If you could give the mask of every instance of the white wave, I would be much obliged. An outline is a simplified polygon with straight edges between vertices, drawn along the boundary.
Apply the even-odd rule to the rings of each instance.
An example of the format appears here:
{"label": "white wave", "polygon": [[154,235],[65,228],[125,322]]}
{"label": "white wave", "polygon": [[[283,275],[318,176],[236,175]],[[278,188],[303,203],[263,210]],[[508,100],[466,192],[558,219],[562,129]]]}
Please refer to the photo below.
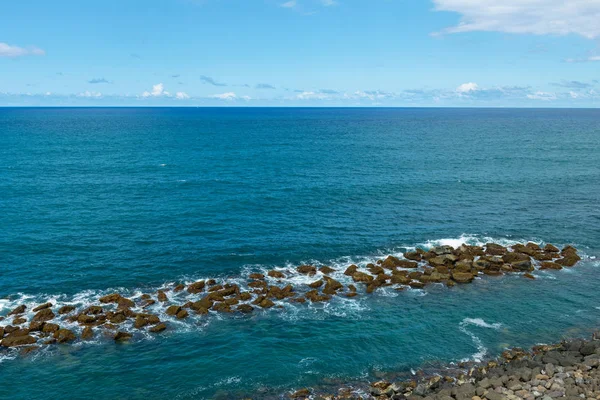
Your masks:
{"label": "white wave", "polygon": [[470,337],[477,348],[477,352],[472,355],[471,358],[464,359],[461,361],[468,361],[472,360],[477,362],[481,362],[488,352],[488,350],[483,343],[480,338],[473,333],[469,330],[467,328],[469,325],[478,327],[483,328],[499,330],[503,325],[500,323],[488,323],[480,318],[464,318],[459,325],[459,330]]}

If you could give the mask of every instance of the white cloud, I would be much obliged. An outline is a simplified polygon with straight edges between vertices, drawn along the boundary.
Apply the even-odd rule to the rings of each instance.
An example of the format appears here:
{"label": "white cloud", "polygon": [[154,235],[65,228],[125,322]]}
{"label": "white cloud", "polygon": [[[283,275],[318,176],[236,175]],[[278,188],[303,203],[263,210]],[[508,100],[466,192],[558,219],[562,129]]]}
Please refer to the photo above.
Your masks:
{"label": "white cloud", "polygon": [[98,92],[90,91],[86,91],[84,92],[80,93],[76,96],[78,97],[89,98],[98,98],[102,97],[102,93]]}
{"label": "white cloud", "polygon": [[479,88],[478,84],[473,82],[468,82],[470,83],[465,83],[460,85],[456,88],[456,92],[460,94],[466,94],[479,90]]}
{"label": "white cloud", "polygon": [[29,55],[45,55],[45,51],[36,47],[24,48],[21,47],[8,45],[7,43],[0,42],[0,57],[11,57],[11,58]]}
{"label": "white cloud", "polygon": [[528,99],[536,100],[549,101],[556,100],[557,98],[556,94],[554,93],[545,92],[541,91],[537,91],[537,92],[530,94],[526,95]]}
{"label": "white cloud", "polygon": [[297,99],[302,100],[326,100],[330,98],[330,96],[326,94],[310,91],[304,91],[296,96]]}
{"label": "white cloud", "polygon": [[291,0],[281,4],[281,7],[288,8],[292,8],[296,7],[297,3],[297,1],[295,0]]}
{"label": "white cloud", "polygon": [[333,0],[321,0],[322,5],[327,7],[328,6],[333,6],[338,4],[337,1]]}
{"label": "white cloud", "polygon": [[153,85],[152,90],[151,92],[146,91],[142,93],[142,97],[146,98],[155,97],[171,97],[170,93],[164,90],[164,86],[162,83],[158,83],[160,84]]}
{"label": "white cloud", "polygon": [[176,94],[176,98],[180,100],[185,100],[190,99],[190,97],[187,93],[183,92],[177,92]]}
{"label": "white cloud", "polygon": [[456,33],[478,31],[493,31],[522,34],[550,35],[559,35],[576,34],[592,39],[600,36],[600,0],[453,0],[433,0],[437,11],[444,11],[455,12],[461,15],[461,19],[458,25],[445,29],[440,33]]}
{"label": "white cloud", "polygon": [[209,97],[226,101],[232,101],[237,99],[238,98],[236,94],[233,92],[225,92],[227,93],[217,94]]}
{"label": "white cloud", "polygon": [[571,63],[590,62],[595,62],[600,61],[600,56],[594,55],[583,58],[579,58],[575,59],[571,58],[565,60],[566,62]]}

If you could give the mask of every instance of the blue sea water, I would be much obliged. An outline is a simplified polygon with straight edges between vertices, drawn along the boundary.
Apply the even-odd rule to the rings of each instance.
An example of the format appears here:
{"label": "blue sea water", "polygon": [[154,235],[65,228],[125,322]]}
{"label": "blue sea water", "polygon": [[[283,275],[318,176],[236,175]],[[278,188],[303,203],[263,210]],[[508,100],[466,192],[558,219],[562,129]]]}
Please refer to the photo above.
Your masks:
{"label": "blue sea water", "polygon": [[[538,271],[534,282],[518,276],[485,277],[470,285],[449,288],[433,285],[423,290],[396,291],[391,288],[319,305],[287,305],[246,316],[217,314],[170,322],[166,333],[149,337],[136,332],[133,341],[121,345],[100,337],[91,342],[49,347],[22,357],[15,351],[0,350],[0,398],[33,399],[48,397],[114,399],[278,398],[291,390],[307,386],[335,387],[339,382],[357,382],[444,363],[496,355],[508,346],[527,346],[587,334],[600,326],[600,275],[600,110],[492,109],[82,108],[0,108],[0,316],[20,303],[35,304],[45,301],[82,305],[115,290],[134,296],[176,283],[205,278],[243,280],[248,273],[278,267],[286,269],[307,262],[333,266],[341,272],[350,262],[363,263],[419,245],[496,242],[507,244],[526,241],[575,245],[585,259],[574,268],[560,271]],[[290,281],[297,286],[307,283],[298,276]]]}

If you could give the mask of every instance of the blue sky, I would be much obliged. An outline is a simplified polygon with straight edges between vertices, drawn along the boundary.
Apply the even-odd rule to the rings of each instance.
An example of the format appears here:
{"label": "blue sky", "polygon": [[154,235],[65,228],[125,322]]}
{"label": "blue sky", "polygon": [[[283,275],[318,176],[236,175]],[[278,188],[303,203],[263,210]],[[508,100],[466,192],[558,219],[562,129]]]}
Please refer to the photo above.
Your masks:
{"label": "blue sky", "polygon": [[3,3],[0,30],[0,105],[262,106],[439,106],[600,107],[600,0],[334,0],[57,0],[10,1]]}

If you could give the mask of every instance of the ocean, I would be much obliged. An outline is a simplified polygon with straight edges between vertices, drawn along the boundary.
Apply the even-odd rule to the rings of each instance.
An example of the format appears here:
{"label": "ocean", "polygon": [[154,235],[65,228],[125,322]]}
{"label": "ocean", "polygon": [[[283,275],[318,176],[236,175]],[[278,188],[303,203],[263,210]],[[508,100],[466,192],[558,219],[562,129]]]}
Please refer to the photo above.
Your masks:
{"label": "ocean", "polygon": [[[534,282],[517,275],[479,278],[474,283],[448,288],[438,284],[399,292],[390,287],[350,299],[338,297],[326,303],[284,305],[246,315],[213,313],[179,320],[163,316],[170,327],[162,334],[135,333],[131,341],[119,344],[98,334],[93,341],[46,347],[22,357],[16,349],[0,350],[0,398],[41,399],[51,395],[64,398],[126,399],[281,398],[294,389],[358,382],[497,355],[506,348],[587,335],[600,326],[600,109],[269,108],[0,108],[0,317],[21,303],[89,304],[101,295],[117,291],[132,297],[178,283],[210,278],[244,282],[248,274],[278,267],[284,271],[306,263],[332,266],[340,280],[349,263],[363,265],[389,254],[441,244],[534,242],[576,246],[584,259],[576,266],[558,271],[537,271]],[[296,276],[288,281],[298,287],[315,279]]]}

